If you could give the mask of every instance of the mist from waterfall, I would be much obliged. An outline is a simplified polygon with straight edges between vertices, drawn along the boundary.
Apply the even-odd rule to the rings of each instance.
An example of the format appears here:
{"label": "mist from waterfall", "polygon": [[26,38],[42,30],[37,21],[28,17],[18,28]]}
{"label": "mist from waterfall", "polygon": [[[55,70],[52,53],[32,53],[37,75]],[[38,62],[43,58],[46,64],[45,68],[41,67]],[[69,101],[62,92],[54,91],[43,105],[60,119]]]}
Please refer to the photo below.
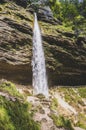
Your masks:
{"label": "mist from waterfall", "polygon": [[41,32],[39,27],[36,12],[35,15],[34,23],[33,38],[33,51],[32,64],[33,80],[33,94],[42,94],[46,96],[44,97],[48,97],[48,86],[46,72],[45,61],[44,52],[42,44]]}

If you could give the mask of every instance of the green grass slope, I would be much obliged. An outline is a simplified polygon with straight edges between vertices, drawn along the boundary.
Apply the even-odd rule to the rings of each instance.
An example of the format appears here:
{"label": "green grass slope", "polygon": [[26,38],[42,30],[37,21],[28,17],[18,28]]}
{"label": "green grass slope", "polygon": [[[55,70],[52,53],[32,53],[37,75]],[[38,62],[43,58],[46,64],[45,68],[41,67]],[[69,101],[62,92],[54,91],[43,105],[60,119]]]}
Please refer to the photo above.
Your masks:
{"label": "green grass slope", "polygon": [[34,121],[32,118],[32,113],[30,113],[31,104],[27,103],[22,95],[18,93],[15,87],[15,85],[10,82],[5,82],[7,83],[1,83],[0,86],[0,130],[40,130],[40,125],[35,122]]}

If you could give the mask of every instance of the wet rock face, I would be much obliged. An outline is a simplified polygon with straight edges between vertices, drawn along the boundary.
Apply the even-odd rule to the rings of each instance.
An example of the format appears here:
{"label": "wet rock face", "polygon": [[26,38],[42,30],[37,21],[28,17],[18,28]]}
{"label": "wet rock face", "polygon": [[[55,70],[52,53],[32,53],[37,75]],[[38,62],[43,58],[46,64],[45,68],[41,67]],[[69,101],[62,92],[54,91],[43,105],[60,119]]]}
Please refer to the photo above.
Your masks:
{"label": "wet rock face", "polygon": [[40,6],[38,6],[36,7],[33,3],[27,11],[30,11],[33,15],[35,11],[36,12],[38,17],[38,20],[43,21],[47,23],[49,23],[54,25],[63,24],[61,22],[53,17],[53,14],[49,6],[42,6],[44,7]]}
{"label": "wet rock face", "polygon": [[[32,68],[31,64],[32,54],[32,40],[33,30],[32,32],[33,17],[31,13],[27,11],[25,12],[24,7],[22,10],[22,8],[12,4],[11,5],[18,9],[14,10],[9,8],[4,9],[10,9],[7,11],[15,11],[11,13],[13,14],[3,14],[3,10],[2,12],[0,12],[1,17],[0,18],[0,78],[4,78],[18,82],[25,84],[31,84],[32,80]],[[56,29],[55,33],[48,32],[46,35],[45,31],[44,31],[42,36],[44,49],[45,53],[46,61],[47,73],[48,77],[49,85],[75,85],[86,84],[86,78],[85,80],[86,74],[86,43],[85,38],[81,37],[77,39],[77,43],[73,41],[71,37],[75,35],[70,33],[61,32]],[[51,31],[49,27],[53,26],[53,30],[55,30],[54,25],[47,21],[48,22],[44,22],[43,19],[40,19],[40,25],[43,30],[45,30],[48,26],[48,31]],[[47,23],[47,26],[43,26],[42,24],[46,24]],[[23,11],[24,9],[24,13],[20,13]],[[83,42],[80,46],[78,45]],[[14,19],[12,16],[14,16],[15,15]],[[31,19],[30,17],[32,17],[32,21]],[[56,24],[59,25],[59,24],[60,23]]]}
{"label": "wet rock face", "polygon": [[49,6],[45,6],[43,7],[39,7],[38,10],[37,15],[38,13],[38,20],[41,20],[48,23],[55,24],[55,25],[61,22],[59,20],[55,20],[53,16],[52,12]]}
{"label": "wet rock face", "polygon": [[[45,6],[43,7],[39,7],[38,11],[38,15],[39,17],[38,18],[42,17],[40,18],[44,17],[43,16],[47,19],[53,18],[53,15],[51,9],[50,10],[49,6]],[[41,14],[42,14],[42,15],[41,16]]]}
{"label": "wet rock face", "polygon": [[14,0],[16,3],[17,4],[23,7],[27,7],[27,1],[29,0]]}

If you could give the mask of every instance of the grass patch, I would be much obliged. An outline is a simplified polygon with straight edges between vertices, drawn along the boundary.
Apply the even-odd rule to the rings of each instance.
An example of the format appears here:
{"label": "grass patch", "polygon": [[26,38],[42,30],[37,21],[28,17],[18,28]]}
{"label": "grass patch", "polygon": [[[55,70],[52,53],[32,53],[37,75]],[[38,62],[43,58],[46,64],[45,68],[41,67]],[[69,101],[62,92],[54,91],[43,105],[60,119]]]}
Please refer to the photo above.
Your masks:
{"label": "grass patch", "polygon": [[17,90],[15,86],[12,82],[7,81],[0,84],[0,91],[8,93],[10,95],[17,97],[22,97],[23,99],[23,97]]}
{"label": "grass patch", "polygon": [[78,117],[78,121],[79,120],[76,125],[77,126],[82,128],[86,130],[86,118],[85,114],[81,113],[80,113]]}
{"label": "grass patch", "polygon": [[15,128],[13,124],[10,120],[10,118],[8,114],[6,109],[2,107],[0,107],[0,129],[3,130],[15,130]]}
{"label": "grass patch", "polygon": [[[86,116],[85,112],[86,113],[85,109],[84,108],[85,104],[83,100],[83,97],[85,100],[86,96],[86,87],[82,87],[72,88],[64,88],[60,87],[62,88],[58,88],[58,92],[63,95],[64,95],[64,98],[66,101],[67,102],[76,109],[78,113],[77,118],[78,121],[75,125],[84,129],[86,129],[86,117],[85,114]],[[82,110],[83,108],[84,110]]]}
{"label": "grass patch", "polygon": [[[23,101],[24,102],[21,102],[18,100],[14,102],[8,100],[3,97],[0,96],[0,112],[1,112],[0,116],[1,114],[0,119],[0,129],[3,130],[25,130],[23,129],[28,130],[40,130],[40,128],[39,124],[36,123],[32,118],[32,114],[28,112],[30,111],[30,105],[27,103]],[[6,129],[7,127],[5,126],[8,125],[8,129]],[[3,125],[4,123],[5,125]]]}
{"label": "grass patch", "polygon": [[75,107],[76,109],[78,104],[83,105],[82,96],[85,97],[85,91],[86,89],[84,88],[79,89],[81,88],[59,88],[58,91],[64,94],[65,101],[67,102],[74,107]]}
{"label": "grass patch", "polygon": [[61,127],[62,129],[62,127],[66,129],[66,130],[70,130],[68,129],[73,130],[74,130],[70,121],[70,120],[67,119],[62,116],[57,116],[53,114],[52,113],[51,117],[53,120],[53,121],[57,127]]}
{"label": "grass patch", "polygon": [[86,87],[84,87],[80,88],[82,87],[78,88],[78,91],[80,95],[82,98],[86,98]]}
{"label": "grass patch", "polygon": [[0,130],[40,130],[40,125],[37,123],[32,119],[33,115],[33,113],[31,111],[31,104],[25,101],[24,97],[23,99],[22,97],[16,89],[15,85],[13,83],[9,82],[5,82],[5,83],[3,82],[0,86],[0,91],[3,91],[4,93],[6,92],[8,94],[16,97],[16,100],[14,101],[12,101],[9,99],[0,95]]}
{"label": "grass patch", "polygon": [[58,102],[56,98],[53,98],[51,103],[50,108],[52,110],[57,110],[58,104]]}

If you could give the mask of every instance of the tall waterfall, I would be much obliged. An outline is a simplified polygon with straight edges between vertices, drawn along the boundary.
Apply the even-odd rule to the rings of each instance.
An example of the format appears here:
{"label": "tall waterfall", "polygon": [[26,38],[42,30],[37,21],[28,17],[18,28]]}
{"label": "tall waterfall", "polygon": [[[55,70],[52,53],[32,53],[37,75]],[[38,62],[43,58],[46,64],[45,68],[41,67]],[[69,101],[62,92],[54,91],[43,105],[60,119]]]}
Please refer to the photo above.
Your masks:
{"label": "tall waterfall", "polygon": [[33,36],[33,54],[32,63],[33,79],[33,89],[34,87],[33,92],[35,94],[42,94],[46,96],[44,97],[48,97],[48,89],[47,78],[46,73],[45,60],[43,47],[42,45],[42,41],[40,29],[38,24],[36,12],[35,15],[34,25]]}

